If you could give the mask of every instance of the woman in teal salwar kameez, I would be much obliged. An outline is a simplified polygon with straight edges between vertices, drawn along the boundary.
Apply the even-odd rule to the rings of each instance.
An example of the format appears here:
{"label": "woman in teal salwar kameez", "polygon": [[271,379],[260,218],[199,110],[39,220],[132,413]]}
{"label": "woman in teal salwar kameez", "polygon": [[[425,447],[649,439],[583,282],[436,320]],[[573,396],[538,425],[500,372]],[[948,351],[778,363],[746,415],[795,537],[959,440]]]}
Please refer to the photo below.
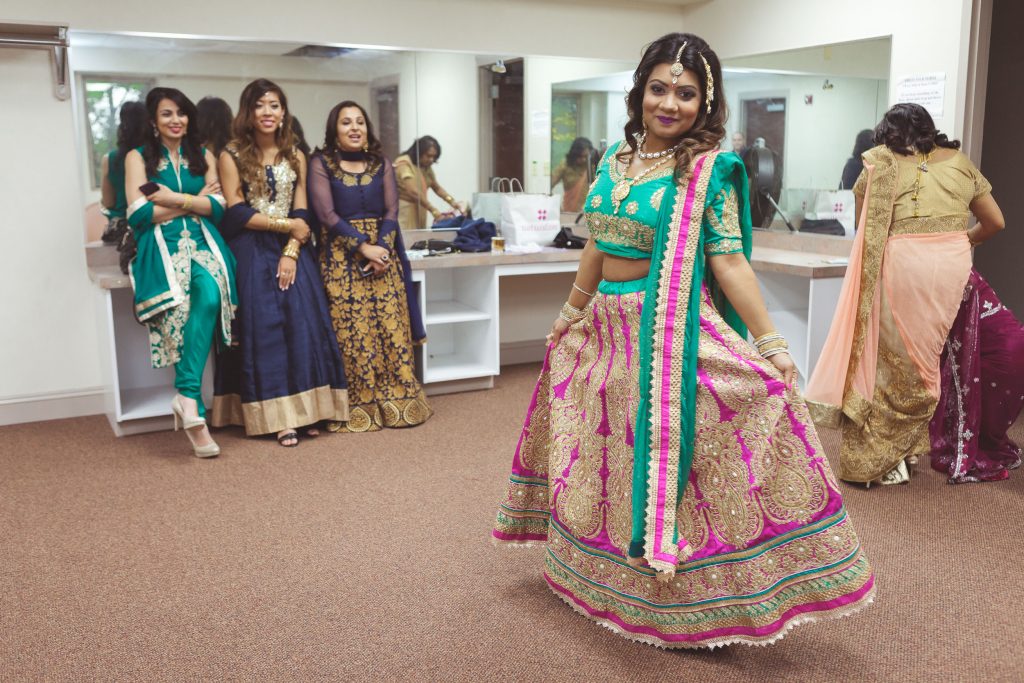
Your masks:
{"label": "woman in teal salwar kameez", "polygon": [[201,388],[203,372],[215,334],[225,347],[231,343],[231,322],[237,302],[234,281],[234,258],[216,229],[224,211],[213,155],[200,146],[190,122],[196,121],[196,107],[179,90],[155,87],[145,99],[154,137],[126,156],[126,193],[129,201],[128,220],[139,248],[130,268],[136,318],[148,325],[153,368],[174,366],[176,394],[172,402],[176,428],[182,422],[197,457],[213,457],[221,452],[207,430]]}
{"label": "woman in teal salwar kameez", "polygon": [[873,600],[874,579],[803,401],[792,389],[795,368],[783,337],[774,331],[750,265],[751,227],[745,168],[736,154],[719,152],[727,118],[718,59],[707,43],[693,34],[669,34],[650,45],[634,75],[625,141],[611,146],[599,167],[584,208],[590,237],[568,300],[549,336],[550,345],[526,418],[492,536],[500,544],[545,546],[544,577],[554,593],[578,612],[631,639],[669,648],[771,643],[798,623],[851,614]]}

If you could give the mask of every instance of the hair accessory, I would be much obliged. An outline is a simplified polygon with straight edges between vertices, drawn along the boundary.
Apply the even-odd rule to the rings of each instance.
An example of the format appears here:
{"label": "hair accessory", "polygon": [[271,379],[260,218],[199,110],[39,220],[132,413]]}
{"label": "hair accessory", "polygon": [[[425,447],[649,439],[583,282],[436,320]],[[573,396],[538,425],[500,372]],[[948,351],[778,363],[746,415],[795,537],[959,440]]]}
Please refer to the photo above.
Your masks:
{"label": "hair accessory", "polygon": [[684,41],[677,53],[675,62],[670,66],[670,72],[672,75],[672,85],[676,85],[679,77],[684,73],[684,67],[681,61],[683,51],[688,43]]}
{"label": "hair accessory", "polygon": [[707,113],[711,113],[711,105],[714,98],[714,82],[711,68],[707,60],[702,53],[699,53],[704,64],[706,75],[706,109]]}

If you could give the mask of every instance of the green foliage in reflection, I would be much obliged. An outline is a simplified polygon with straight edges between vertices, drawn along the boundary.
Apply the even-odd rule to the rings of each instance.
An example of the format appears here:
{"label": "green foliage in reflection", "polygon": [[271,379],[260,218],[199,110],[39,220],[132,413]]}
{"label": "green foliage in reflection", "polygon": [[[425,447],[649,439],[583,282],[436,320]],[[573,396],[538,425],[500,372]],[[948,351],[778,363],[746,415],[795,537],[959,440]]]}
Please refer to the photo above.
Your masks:
{"label": "green foliage in reflection", "polygon": [[551,167],[552,171],[563,161],[570,148],[573,141],[579,134],[579,121],[580,99],[578,94],[552,94],[551,141]]}
{"label": "green foliage in reflection", "polygon": [[92,188],[98,188],[100,184],[100,167],[102,158],[116,147],[117,143],[118,114],[122,105],[129,101],[143,101],[152,83],[141,80],[125,80],[97,77],[86,77],[83,84],[89,142]]}

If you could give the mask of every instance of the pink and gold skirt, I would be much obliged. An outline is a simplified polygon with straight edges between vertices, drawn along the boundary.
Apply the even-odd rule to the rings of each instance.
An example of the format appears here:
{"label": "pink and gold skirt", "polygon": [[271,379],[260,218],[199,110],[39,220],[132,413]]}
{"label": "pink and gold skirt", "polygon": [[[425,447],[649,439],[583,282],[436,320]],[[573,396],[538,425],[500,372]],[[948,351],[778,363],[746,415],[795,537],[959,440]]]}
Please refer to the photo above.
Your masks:
{"label": "pink and gold skirt", "polygon": [[853,613],[872,601],[874,590],[873,577],[802,399],[786,391],[779,372],[726,324],[705,295],[701,306],[694,453],[689,480],[678,508],[678,532],[695,551],[669,582],[658,581],[651,569],[630,567],[625,561],[631,537],[634,423],[639,403],[638,340],[644,281],[621,283],[602,282],[584,321],[575,325],[548,351],[516,451],[506,497],[501,503],[493,536],[497,543],[545,546],[545,578],[554,592],[577,611],[629,638],[664,647],[711,647],[733,643],[762,644],[776,640],[797,623]]}

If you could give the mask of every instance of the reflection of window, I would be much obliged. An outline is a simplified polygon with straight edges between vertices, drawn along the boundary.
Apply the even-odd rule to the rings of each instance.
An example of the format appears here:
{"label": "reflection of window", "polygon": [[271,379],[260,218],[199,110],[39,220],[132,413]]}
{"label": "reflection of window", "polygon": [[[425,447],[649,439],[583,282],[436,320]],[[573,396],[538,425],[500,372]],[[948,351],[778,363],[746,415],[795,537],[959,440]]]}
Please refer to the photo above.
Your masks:
{"label": "reflection of window", "polygon": [[579,94],[553,93],[552,98],[551,139],[551,165],[552,171],[564,160],[574,140],[579,134],[579,126],[580,98]]}
{"label": "reflection of window", "polygon": [[97,189],[100,185],[100,167],[102,158],[109,152],[116,148],[120,106],[129,101],[142,101],[152,84],[152,80],[140,78],[108,78],[100,76],[86,76],[83,80],[89,150],[92,187]]}

